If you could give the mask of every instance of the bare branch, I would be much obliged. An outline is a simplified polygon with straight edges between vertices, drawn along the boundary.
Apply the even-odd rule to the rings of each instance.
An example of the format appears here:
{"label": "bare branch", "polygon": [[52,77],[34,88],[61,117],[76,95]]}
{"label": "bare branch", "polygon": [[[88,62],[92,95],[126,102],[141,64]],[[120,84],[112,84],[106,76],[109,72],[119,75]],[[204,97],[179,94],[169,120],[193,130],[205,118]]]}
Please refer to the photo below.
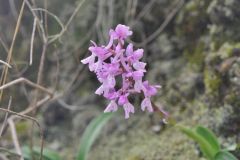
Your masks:
{"label": "bare branch", "polygon": [[46,93],[52,97],[53,95],[53,93],[47,89],[30,81],[27,79],[23,78],[19,78],[17,79],[12,81],[4,85],[0,86],[0,91],[7,88],[12,86],[13,85],[23,82],[42,91]]}
{"label": "bare branch", "polygon": [[[3,133],[5,127],[7,123],[8,113],[10,112],[6,112],[4,120],[0,131],[0,140],[1,138],[1,137]],[[10,108],[12,101],[12,97],[10,97],[7,109],[10,110]]]}
{"label": "bare branch", "polygon": [[10,127],[12,137],[13,141],[17,154],[21,155],[20,156],[20,160],[24,160],[20,146],[17,135],[16,129],[14,123],[12,119],[8,119],[8,123]]}
{"label": "bare branch", "polygon": [[140,46],[145,45],[143,44],[147,44],[155,39],[166,27],[174,17],[177,13],[182,7],[184,4],[184,0],[179,0],[178,4],[177,5],[166,18],[164,21],[157,30],[144,40],[143,42],[139,43],[135,43],[137,47]]}
{"label": "bare branch", "polygon": [[[19,15],[15,29],[12,42],[8,53],[7,62],[9,64],[11,60],[13,51],[13,49],[17,35],[17,34],[19,30],[22,17],[24,8],[25,7],[25,3],[23,1],[22,4]],[[5,84],[7,77],[8,71],[8,67],[4,67],[4,69],[1,76],[0,84],[3,84],[1,85]],[[2,97],[3,91],[0,91],[0,102]]]}
{"label": "bare branch", "polygon": [[[5,112],[13,114],[22,118],[27,119],[32,121],[36,124],[37,124],[38,127],[40,132],[41,149],[40,160],[42,159],[43,145],[44,141],[43,140],[43,129],[42,129],[40,124],[35,118],[22,114],[12,111],[8,109],[0,108],[0,110]],[[22,154],[19,143],[17,136],[16,129],[14,123],[14,121],[13,121],[15,117],[10,117],[8,120],[9,125],[11,130],[13,140],[16,150],[19,155],[23,155]]]}
{"label": "bare branch", "polygon": [[31,38],[30,52],[30,60],[29,64],[32,65],[33,53],[33,48],[35,35],[36,25],[37,20],[38,19],[34,18],[33,28]]}
{"label": "bare branch", "polygon": [[66,31],[69,25],[73,19],[74,18],[81,7],[86,0],[82,0],[78,5],[71,16],[67,22],[65,26],[64,33]]}
{"label": "bare branch", "polygon": [[12,68],[11,65],[8,64],[8,63],[1,60],[0,59],[0,63],[1,63],[7,66],[7,67]]}

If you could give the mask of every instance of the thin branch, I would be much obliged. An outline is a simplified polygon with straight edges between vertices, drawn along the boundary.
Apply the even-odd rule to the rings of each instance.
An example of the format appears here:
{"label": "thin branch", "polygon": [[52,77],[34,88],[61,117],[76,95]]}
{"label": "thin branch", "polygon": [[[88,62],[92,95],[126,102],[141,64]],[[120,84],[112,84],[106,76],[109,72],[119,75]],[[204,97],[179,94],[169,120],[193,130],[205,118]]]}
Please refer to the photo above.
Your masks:
{"label": "thin branch", "polygon": [[54,75],[55,79],[54,77],[55,81],[56,82],[52,82],[54,83],[53,88],[54,93],[57,89],[58,84],[59,80],[58,77],[60,69],[60,65],[58,53],[54,52],[54,54],[53,54],[56,58],[56,66],[55,77]]}
{"label": "thin branch", "polygon": [[[22,2],[22,4],[19,15],[15,29],[12,42],[9,50],[7,60],[7,62],[9,65],[12,57],[13,49],[17,35],[17,34],[19,30],[22,17],[24,9],[25,3],[26,2]],[[4,69],[1,76],[0,85],[4,85],[6,81],[8,72],[8,67],[4,67]],[[0,102],[2,98],[3,91],[0,91]]]}
{"label": "thin branch", "polygon": [[[44,41],[43,48],[42,50],[40,63],[38,71],[37,79],[37,83],[36,85],[41,87],[42,79],[43,72],[45,59],[46,59],[46,52],[48,44],[48,42],[46,41]],[[37,105],[38,95],[39,94],[38,90],[36,90],[34,96],[34,98],[31,104],[30,105],[31,107],[29,108],[33,108],[33,110],[32,115],[35,116],[36,112]],[[34,123],[32,123],[32,126],[30,134],[31,135],[30,144],[30,148],[32,151],[33,143],[34,143],[33,140],[33,133]]]}
{"label": "thin branch", "polygon": [[82,0],[78,5],[71,16],[67,22],[65,26],[64,33],[66,31],[69,25],[73,19],[76,15],[79,10],[86,0]]}
{"label": "thin branch", "polygon": [[130,12],[133,1],[134,0],[128,0],[127,2],[125,14],[124,19],[125,17],[124,21],[127,22],[128,22],[128,21],[130,17]]}
{"label": "thin branch", "polygon": [[6,62],[5,62],[1,60],[0,59],[0,63],[4,64],[5,65],[10,68],[12,68],[11,65]]}
{"label": "thin branch", "polygon": [[133,18],[134,19],[137,9],[138,4],[138,0],[134,0],[133,3],[132,8],[130,14],[131,12],[131,22]]}
{"label": "thin branch", "polygon": [[[45,26],[46,33],[47,35],[45,36],[48,36],[48,17],[47,13],[44,14]],[[47,2],[49,1],[45,0],[44,1],[44,9],[47,10],[48,8],[48,3]]]}
{"label": "thin branch", "polygon": [[43,26],[42,22],[37,15],[33,9],[33,8],[28,0],[24,0],[24,1],[30,10],[34,18],[36,18],[37,23],[39,28],[40,28],[40,30],[42,37],[44,43],[47,42],[47,37]]}
{"label": "thin branch", "polygon": [[[43,140],[43,129],[42,129],[40,124],[35,118],[22,114],[12,111],[8,109],[0,108],[0,111],[2,111],[13,114],[22,118],[33,121],[38,126],[40,133],[40,139],[41,147],[40,160],[42,159],[43,145],[44,141]],[[22,154],[18,140],[15,126],[13,120],[16,117],[12,117],[8,119],[8,122],[11,129],[12,136],[16,150],[19,155],[23,155]]]}
{"label": "thin branch", "polygon": [[83,108],[78,107],[80,106],[71,105],[67,104],[64,100],[60,99],[56,100],[60,103],[58,104],[61,104],[62,107],[73,111],[77,111],[81,110],[86,109],[85,107]]}
{"label": "thin branch", "polygon": [[[15,4],[16,3],[18,3],[14,0],[9,0],[9,3],[10,9],[15,20],[16,22],[18,18],[17,8]],[[19,31],[24,37],[28,36],[26,34],[26,32],[24,28],[25,27],[21,27]]]}
{"label": "thin branch", "polygon": [[[15,112],[14,111],[3,108],[0,108],[0,111],[8,112],[8,113],[16,115],[22,118],[30,120],[36,123],[39,128],[41,128],[41,127],[40,123],[34,118],[30,116]],[[12,118],[13,119],[16,117]],[[9,119],[11,119],[10,117]],[[39,129],[41,130],[43,129]]]}
{"label": "thin branch", "polygon": [[166,18],[164,21],[157,30],[148,37],[142,42],[140,43],[136,43],[136,46],[141,46],[145,44],[147,44],[155,39],[166,27],[174,17],[177,13],[182,7],[184,4],[184,0],[179,0],[178,4],[177,5]]}
{"label": "thin branch", "polygon": [[37,78],[37,85],[40,85],[42,82],[42,77],[44,65],[46,55],[47,45],[49,44],[45,43],[43,46],[41,57],[39,68]]}
{"label": "thin branch", "polygon": [[[8,115],[9,112],[6,112],[4,120],[0,131],[0,141],[2,136],[5,126],[6,127]],[[10,97],[8,104],[8,105],[7,109],[10,110],[10,108],[12,101],[12,97]]]}
{"label": "thin branch", "polygon": [[114,16],[114,8],[115,2],[114,1],[116,0],[109,0],[108,3],[108,12],[107,16],[108,14],[107,20],[108,18],[108,26],[107,24],[108,30],[111,26],[112,28]]}
{"label": "thin branch", "polygon": [[12,137],[13,141],[17,154],[21,155],[20,156],[20,160],[24,160],[20,146],[17,135],[16,128],[12,119],[8,119],[8,123],[10,127]]}
{"label": "thin branch", "polygon": [[52,39],[48,41],[50,42],[48,43],[51,43],[62,36],[66,31],[67,31],[68,27],[72,21],[73,19],[76,15],[79,10],[82,6],[86,0],[82,0],[75,9],[73,13],[69,19],[64,27],[64,29],[57,35]]}
{"label": "thin branch", "polygon": [[7,88],[12,86],[13,85],[23,82],[42,91],[46,93],[52,97],[53,95],[53,93],[47,89],[30,81],[27,79],[23,78],[19,78],[17,79],[12,81],[4,85],[0,86],[0,91]]}
{"label": "thin branch", "polygon": [[35,110],[39,107],[46,103],[47,102],[51,99],[52,99],[52,100],[56,98],[58,96],[56,96],[52,98],[51,96],[47,96],[43,98],[44,99],[39,100],[35,106],[36,107],[29,107],[23,111],[20,112],[20,114],[24,114],[24,115],[29,113]]}
{"label": "thin branch", "polygon": [[32,65],[33,53],[33,48],[35,35],[36,25],[37,20],[38,19],[34,18],[33,28],[31,38],[30,51],[30,60],[29,65]]}
{"label": "thin branch", "polygon": [[14,0],[9,0],[9,3],[10,9],[15,20],[19,19],[18,18],[18,15],[15,3],[14,4]]}
{"label": "thin branch", "polygon": [[152,9],[153,5],[154,4],[156,0],[151,0],[151,1],[147,3],[148,4],[144,6],[144,7],[134,20],[131,24],[130,22],[130,26],[133,26],[144,16]]}
{"label": "thin branch", "polygon": [[61,29],[60,33],[58,33],[54,35],[47,36],[49,39],[50,37],[49,43],[50,43],[56,40],[57,39],[63,34],[65,26],[64,28],[64,26],[60,19],[54,14],[45,9],[41,8],[36,8],[31,10],[36,11],[42,11],[51,16],[56,20],[59,25],[60,25]]}

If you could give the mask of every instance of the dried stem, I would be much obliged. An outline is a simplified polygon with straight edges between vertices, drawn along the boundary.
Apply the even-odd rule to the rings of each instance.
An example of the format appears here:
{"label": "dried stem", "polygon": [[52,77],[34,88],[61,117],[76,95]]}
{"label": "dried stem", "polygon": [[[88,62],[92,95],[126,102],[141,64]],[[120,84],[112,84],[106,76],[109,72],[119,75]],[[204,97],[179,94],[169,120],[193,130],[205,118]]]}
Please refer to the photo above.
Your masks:
{"label": "dried stem", "polygon": [[29,64],[32,65],[33,53],[33,48],[35,35],[36,25],[37,20],[38,19],[34,18],[33,28],[31,38],[30,51],[30,60]]}
{"label": "dried stem", "polygon": [[20,146],[18,139],[15,125],[12,119],[8,119],[8,123],[10,127],[12,137],[13,141],[17,154],[21,155],[20,156],[20,160],[24,160]]}
{"label": "dried stem", "polygon": [[[7,60],[7,62],[9,65],[12,57],[13,49],[17,35],[17,34],[19,30],[20,25],[23,13],[25,4],[23,1],[22,4],[18,18],[14,33],[12,42],[9,50]],[[8,67],[4,67],[4,69],[1,76],[0,85],[4,85],[6,81],[8,72]],[[1,102],[3,92],[1,89],[0,94],[0,100]]]}
{"label": "dried stem", "polygon": [[177,5],[166,18],[164,21],[157,30],[148,37],[142,42],[140,43],[135,43],[137,47],[142,46],[142,45],[147,44],[155,39],[167,26],[178,12],[182,7],[184,4],[184,0],[179,0],[178,4]]}
{"label": "dried stem", "polygon": [[[9,112],[6,112],[4,120],[0,131],[0,141],[2,136],[5,126],[6,127],[8,115]],[[8,104],[8,105],[7,109],[10,110],[10,108],[12,101],[12,97],[10,97]]]}
{"label": "dried stem", "polygon": [[[37,84],[39,87],[42,82],[42,77],[44,66],[44,64],[46,56],[46,51],[48,43],[46,43],[48,42],[44,43],[42,52],[41,57],[39,68],[37,79]],[[36,93],[36,98],[38,96]]]}
{"label": "dried stem", "polygon": [[53,95],[53,93],[47,89],[30,81],[27,79],[23,78],[19,78],[17,79],[12,81],[4,85],[0,86],[0,91],[2,91],[2,90],[7,88],[13,85],[23,82],[42,91],[46,93],[52,97]]}
{"label": "dried stem", "polygon": [[34,111],[35,110],[39,107],[46,103],[47,102],[51,99],[53,100],[56,98],[51,96],[47,96],[37,102],[35,106],[36,107],[29,107],[23,111],[20,112],[20,114],[27,114]]}
{"label": "dried stem", "polygon": [[76,8],[67,22],[64,29],[64,33],[66,31],[69,25],[72,21],[73,19],[76,15],[79,10],[82,6],[86,0],[82,0],[78,5]]}
{"label": "dried stem", "polygon": [[151,0],[151,1],[146,4],[148,5],[145,5],[143,9],[141,11],[136,17],[134,20],[135,21],[130,22],[130,26],[134,26],[138,21],[150,11],[151,11],[152,8],[154,3],[155,3],[156,0]]}
{"label": "dried stem", "polygon": [[[8,109],[0,108],[0,110],[5,112],[8,113],[14,114],[15,116],[19,116],[19,117],[33,121],[38,126],[40,133],[40,139],[41,147],[40,160],[42,159],[43,145],[44,144],[43,137],[43,129],[42,129],[40,124],[35,118],[22,114],[12,111]],[[8,123],[10,127],[12,135],[13,140],[17,153],[22,156],[22,154],[19,143],[17,136],[16,128],[15,127],[13,119],[17,117],[11,117],[8,119]]]}
{"label": "dried stem", "polygon": [[5,65],[9,68],[12,68],[11,65],[1,60],[0,59],[0,63],[4,64]]}

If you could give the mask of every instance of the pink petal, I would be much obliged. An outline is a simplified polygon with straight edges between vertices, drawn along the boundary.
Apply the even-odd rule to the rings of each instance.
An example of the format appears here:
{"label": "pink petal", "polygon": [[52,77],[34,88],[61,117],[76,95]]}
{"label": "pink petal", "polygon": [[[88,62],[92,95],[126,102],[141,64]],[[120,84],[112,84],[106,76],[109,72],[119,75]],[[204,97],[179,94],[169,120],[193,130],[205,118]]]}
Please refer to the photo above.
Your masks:
{"label": "pink petal", "polygon": [[134,113],[134,107],[131,103],[127,103],[123,105],[123,106],[125,113],[125,119],[128,119],[129,117],[129,113]]}
{"label": "pink petal", "polygon": [[132,31],[128,30],[131,28],[125,25],[119,24],[118,24],[115,30],[116,33],[119,39],[125,39],[129,36],[132,35]]}
{"label": "pink petal", "polygon": [[144,75],[143,71],[134,71],[132,74],[134,80],[141,80]]}
{"label": "pink petal", "polygon": [[104,88],[102,84],[95,92],[95,94],[101,95],[102,93],[103,95],[104,89]]}
{"label": "pink petal", "polygon": [[133,63],[133,65],[134,69],[139,70],[143,70],[141,71],[146,72],[145,68],[146,64],[147,63],[136,61],[138,62]]}
{"label": "pink petal", "polygon": [[128,56],[132,55],[133,51],[133,44],[130,43],[127,47],[126,50],[126,55]]}
{"label": "pink petal", "polygon": [[95,56],[93,55],[90,56],[80,61],[84,64],[93,63],[95,60]]}
{"label": "pink petal", "polygon": [[112,102],[111,100],[109,104],[104,111],[104,113],[111,112],[113,112],[117,111],[118,107],[115,101],[113,99]]}
{"label": "pink petal", "polygon": [[139,81],[135,81],[134,88],[135,91],[139,93],[140,93],[143,88],[143,85],[141,80],[137,80]]}
{"label": "pink petal", "polygon": [[124,94],[126,95],[122,95],[119,97],[118,104],[120,105],[124,105],[124,104],[128,103],[128,98],[126,97],[130,94]]}
{"label": "pink petal", "polygon": [[150,98],[146,98],[142,101],[141,105],[141,109],[144,111],[146,107],[149,112],[153,112],[152,104],[151,103]]}
{"label": "pink petal", "polygon": [[142,58],[144,50],[142,49],[136,49],[138,50],[134,51],[134,59],[139,60]]}

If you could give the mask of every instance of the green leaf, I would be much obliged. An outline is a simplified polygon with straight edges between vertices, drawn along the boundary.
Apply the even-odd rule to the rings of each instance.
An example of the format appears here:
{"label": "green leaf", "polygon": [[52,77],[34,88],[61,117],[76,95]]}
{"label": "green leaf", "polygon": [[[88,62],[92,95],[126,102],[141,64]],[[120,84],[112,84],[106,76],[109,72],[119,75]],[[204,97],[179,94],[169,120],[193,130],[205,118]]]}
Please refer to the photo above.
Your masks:
{"label": "green leaf", "polygon": [[181,125],[177,125],[178,128],[185,134],[189,137],[196,141],[199,145],[202,152],[208,159],[213,160],[216,153],[216,149],[212,147],[212,146],[204,136],[203,137],[204,133],[203,135],[202,131],[200,135],[197,131],[197,128],[193,129],[188,128]]}
{"label": "green leaf", "polygon": [[196,132],[204,138],[211,146],[215,151],[216,153],[220,151],[220,145],[217,138],[214,134],[213,132],[206,128],[201,126],[197,126],[195,130],[196,130]]}
{"label": "green leaf", "polygon": [[225,151],[221,151],[217,153],[214,159],[215,160],[238,160],[236,157],[229,152]]}
{"label": "green leaf", "polygon": [[97,137],[101,131],[102,128],[113,115],[113,113],[104,113],[92,120],[85,130],[81,139],[80,146],[77,158],[77,160],[86,160],[87,156],[88,153],[92,145]]}
{"label": "green leaf", "polygon": [[[41,153],[41,148],[39,147],[33,147],[33,148],[32,154],[30,149],[30,148],[26,146],[22,148],[24,159],[25,160],[30,160],[32,159],[32,155],[33,153],[33,157],[35,157],[39,158]],[[43,151],[43,156],[42,154],[43,160],[61,160],[60,156],[59,155],[59,154],[54,151],[44,148]]]}

